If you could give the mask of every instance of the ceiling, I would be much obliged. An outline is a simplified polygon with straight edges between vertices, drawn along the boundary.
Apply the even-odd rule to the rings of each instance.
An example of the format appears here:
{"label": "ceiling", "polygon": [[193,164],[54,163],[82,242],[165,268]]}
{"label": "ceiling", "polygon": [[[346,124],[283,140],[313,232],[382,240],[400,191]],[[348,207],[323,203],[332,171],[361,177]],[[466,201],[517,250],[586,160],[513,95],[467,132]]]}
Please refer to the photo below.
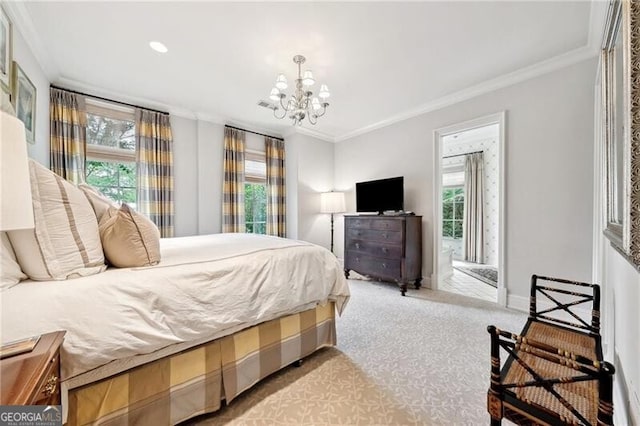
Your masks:
{"label": "ceiling", "polygon": [[[87,88],[125,100],[137,99],[152,107],[158,105],[209,120],[240,123],[285,134],[290,127],[289,121],[275,119],[270,110],[256,106],[258,99],[267,99],[277,73],[284,72],[291,83],[296,71],[291,58],[297,53],[305,55],[318,83],[327,83],[331,91],[330,108],[316,126],[305,125],[331,140],[337,140],[424,107],[459,92],[550,59],[584,50],[590,43],[589,33],[592,26],[591,2],[536,1],[532,2],[357,2],[343,3],[321,2],[280,3],[136,2],[47,2],[23,2],[25,15],[32,23],[34,41],[47,56],[45,67],[52,81],[76,88]],[[168,53],[160,54],[150,50],[148,42],[157,39],[168,47]]]}

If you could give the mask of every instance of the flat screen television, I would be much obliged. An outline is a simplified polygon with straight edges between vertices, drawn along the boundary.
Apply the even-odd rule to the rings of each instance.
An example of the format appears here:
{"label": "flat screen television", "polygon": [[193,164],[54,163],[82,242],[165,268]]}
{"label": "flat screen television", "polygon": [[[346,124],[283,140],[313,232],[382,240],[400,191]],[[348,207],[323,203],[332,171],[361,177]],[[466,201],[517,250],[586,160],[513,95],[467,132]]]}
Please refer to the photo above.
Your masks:
{"label": "flat screen television", "polygon": [[404,207],[404,188],[403,177],[395,177],[386,179],[376,180],[356,183],[356,208],[357,212],[377,212],[381,214],[385,211],[393,210],[396,211],[402,211]]}

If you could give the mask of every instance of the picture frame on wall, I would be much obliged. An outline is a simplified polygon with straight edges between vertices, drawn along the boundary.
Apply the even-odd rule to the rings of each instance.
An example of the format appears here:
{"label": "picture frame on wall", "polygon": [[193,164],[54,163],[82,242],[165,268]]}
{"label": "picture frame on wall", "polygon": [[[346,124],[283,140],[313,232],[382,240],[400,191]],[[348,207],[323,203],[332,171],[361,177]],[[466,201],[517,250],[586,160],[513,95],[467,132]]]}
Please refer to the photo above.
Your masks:
{"label": "picture frame on wall", "polygon": [[5,92],[10,93],[11,76],[12,68],[12,25],[10,19],[4,10],[0,5],[0,89],[4,90]]}
{"label": "picture frame on wall", "polygon": [[13,63],[13,98],[16,115],[24,124],[27,142],[31,144],[35,144],[36,109],[36,99],[37,91],[35,86],[21,68],[15,60]]}

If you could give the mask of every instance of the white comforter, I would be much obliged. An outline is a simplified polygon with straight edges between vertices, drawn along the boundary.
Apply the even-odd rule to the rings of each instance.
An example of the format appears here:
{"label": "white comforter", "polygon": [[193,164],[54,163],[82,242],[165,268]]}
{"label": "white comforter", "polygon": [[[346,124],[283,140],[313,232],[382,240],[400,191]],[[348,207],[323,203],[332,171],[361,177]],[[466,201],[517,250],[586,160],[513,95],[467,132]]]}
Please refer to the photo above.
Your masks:
{"label": "white comforter", "polygon": [[220,337],[246,325],[252,325],[334,300],[340,313],[349,297],[349,289],[337,260],[328,250],[308,243],[273,237],[244,234],[217,234],[213,235],[167,239],[161,241],[162,262],[155,267],[112,269],[97,275],[64,281],[37,282],[26,281],[0,293],[1,319],[1,340],[5,342],[57,330],[67,330],[62,352],[62,378],[67,379],[118,359],[150,353],[174,344]]}

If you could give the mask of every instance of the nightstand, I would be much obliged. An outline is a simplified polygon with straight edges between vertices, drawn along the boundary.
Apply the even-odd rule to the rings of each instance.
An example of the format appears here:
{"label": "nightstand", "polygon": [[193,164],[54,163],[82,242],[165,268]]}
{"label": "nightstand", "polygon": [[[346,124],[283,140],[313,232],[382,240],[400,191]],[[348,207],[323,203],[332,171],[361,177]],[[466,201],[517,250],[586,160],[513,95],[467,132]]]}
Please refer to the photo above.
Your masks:
{"label": "nightstand", "polygon": [[0,360],[0,374],[1,379],[0,405],[60,405],[60,347],[64,338],[65,332],[59,331],[42,335],[33,350],[29,352],[13,356]]}

